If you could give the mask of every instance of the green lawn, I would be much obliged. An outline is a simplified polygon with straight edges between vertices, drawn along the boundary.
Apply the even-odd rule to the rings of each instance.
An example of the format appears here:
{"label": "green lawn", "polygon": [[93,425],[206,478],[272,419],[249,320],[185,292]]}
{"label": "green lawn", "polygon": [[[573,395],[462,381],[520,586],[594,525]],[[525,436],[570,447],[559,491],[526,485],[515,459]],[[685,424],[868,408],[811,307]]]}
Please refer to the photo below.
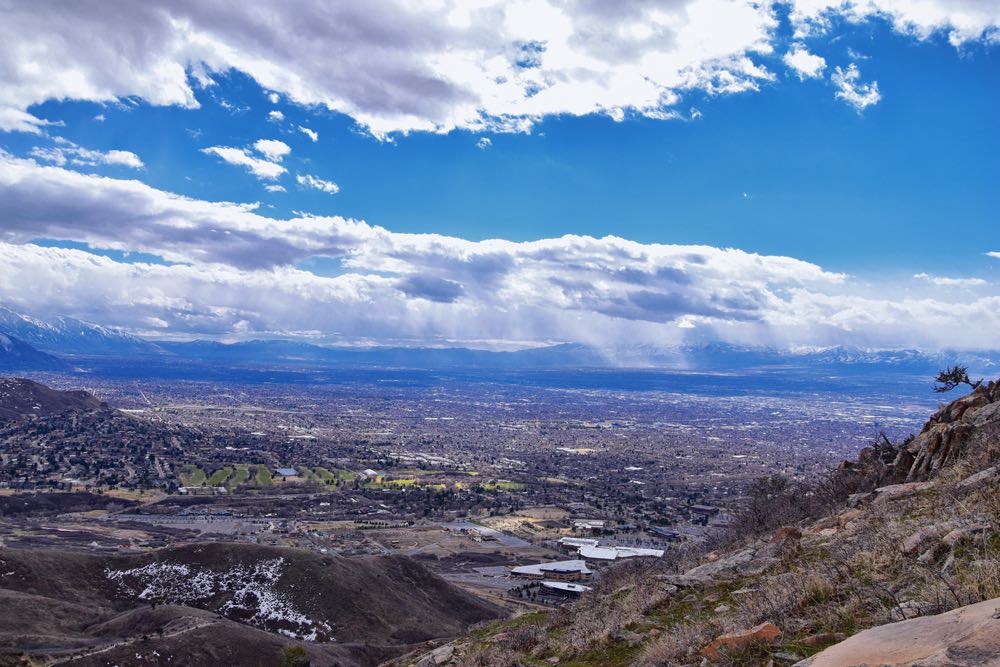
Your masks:
{"label": "green lawn", "polygon": [[235,474],[229,479],[228,486],[230,492],[234,491],[239,485],[247,482],[250,476],[249,467],[247,464],[237,464],[235,468]]}
{"label": "green lawn", "polygon": [[206,476],[204,470],[193,464],[185,464],[178,476],[183,486],[203,486],[206,482]]}
{"label": "green lawn", "polygon": [[261,486],[269,486],[273,484],[273,479],[271,473],[266,466],[256,465],[255,483]]}
{"label": "green lawn", "polygon": [[207,485],[214,487],[223,486],[227,479],[232,475],[233,471],[232,467],[226,466],[213,472],[213,473],[208,480]]}

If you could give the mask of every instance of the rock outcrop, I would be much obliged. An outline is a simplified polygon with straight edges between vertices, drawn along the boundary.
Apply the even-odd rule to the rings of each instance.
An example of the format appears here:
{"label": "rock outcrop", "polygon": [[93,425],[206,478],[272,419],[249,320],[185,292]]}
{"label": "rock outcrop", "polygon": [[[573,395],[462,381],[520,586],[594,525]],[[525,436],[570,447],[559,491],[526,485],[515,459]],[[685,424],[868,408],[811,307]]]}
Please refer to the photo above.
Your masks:
{"label": "rock outcrop", "polygon": [[873,665],[888,667],[994,667],[1000,664],[1000,597],[934,616],[927,616],[871,628],[825,650],[809,659],[797,663],[795,667],[845,667]]}
{"label": "rock outcrop", "polygon": [[899,452],[892,466],[901,481],[912,482],[925,480],[936,471],[954,462],[962,453],[964,445],[974,429],[1000,417],[1000,382],[992,381],[978,387],[970,394],[943,407],[928,420],[920,433]]}

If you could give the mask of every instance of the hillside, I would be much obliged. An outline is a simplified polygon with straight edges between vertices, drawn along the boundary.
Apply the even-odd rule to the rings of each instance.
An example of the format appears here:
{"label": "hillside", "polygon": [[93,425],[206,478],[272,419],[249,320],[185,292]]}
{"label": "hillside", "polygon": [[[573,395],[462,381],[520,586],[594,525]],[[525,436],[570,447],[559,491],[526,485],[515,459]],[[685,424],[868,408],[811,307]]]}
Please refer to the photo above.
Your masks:
{"label": "hillside", "polygon": [[106,405],[87,391],[58,391],[33,381],[21,378],[8,378],[0,377],[0,419],[16,419],[33,416],[39,417],[69,411],[87,411],[100,409]]}
{"label": "hillside", "polygon": [[470,624],[497,617],[499,611],[444,582],[413,561],[402,557],[338,558],[293,549],[215,542],[114,557],[65,552],[5,549],[0,554],[0,599],[12,613],[0,615],[0,649],[10,655],[68,657],[100,648],[100,661],[76,660],[73,664],[103,664],[118,653],[132,665],[137,651],[157,665],[174,659],[179,664],[276,664],[282,646],[303,645],[316,664],[374,664],[425,640],[454,636]]}
{"label": "hillside", "polygon": [[19,339],[0,332],[0,371],[47,370],[68,370],[69,366],[66,362],[39,350]]}
{"label": "hillside", "polygon": [[[580,601],[557,612],[538,612],[483,626],[448,646],[445,664],[506,666],[558,664],[579,666],[772,665],[995,665],[1000,664],[1000,622],[996,613],[1000,600],[1000,383],[991,383],[939,409],[916,437],[898,445],[882,442],[862,451],[857,462],[846,462],[823,483],[806,489],[774,478],[758,484],[734,532],[710,548],[677,553],[671,561],[612,567]],[[434,655],[411,655],[395,664],[433,664]]]}

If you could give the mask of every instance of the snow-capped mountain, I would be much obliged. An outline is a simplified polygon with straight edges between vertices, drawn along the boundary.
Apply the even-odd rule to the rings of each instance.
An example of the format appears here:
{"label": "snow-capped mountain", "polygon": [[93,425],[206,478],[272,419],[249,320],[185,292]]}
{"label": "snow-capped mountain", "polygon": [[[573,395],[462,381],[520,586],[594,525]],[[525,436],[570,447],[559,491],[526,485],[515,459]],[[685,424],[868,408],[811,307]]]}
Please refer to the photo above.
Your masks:
{"label": "snow-capped mountain", "polygon": [[159,348],[154,344],[118,330],[82,321],[71,317],[59,316],[43,319],[17,312],[9,308],[0,306],[0,332],[27,343],[37,349],[54,354],[105,355],[121,355],[158,352]]}

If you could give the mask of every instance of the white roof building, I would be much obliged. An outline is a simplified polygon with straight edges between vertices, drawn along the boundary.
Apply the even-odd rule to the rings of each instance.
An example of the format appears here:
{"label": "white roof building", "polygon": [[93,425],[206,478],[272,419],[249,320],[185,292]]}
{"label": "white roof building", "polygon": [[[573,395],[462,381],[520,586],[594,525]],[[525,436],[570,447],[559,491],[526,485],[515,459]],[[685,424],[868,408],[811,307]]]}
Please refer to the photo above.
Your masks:
{"label": "white roof building", "polygon": [[593,573],[587,566],[584,560],[568,560],[553,562],[536,564],[517,567],[512,569],[512,574],[523,576],[544,576],[548,574],[565,574],[578,573],[582,575],[589,575]]}
{"label": "white roof building", "polygon": [[639,557],[652,557],[659,558],[664,555],[664,550],[632,547],[625,547],[611,546],[607,547],[593,546],[581,546],[578,551],[578,554],[585,559],[592,560],[612,561],[620,559]]}
{"label": "white roof building", "polygon": [[578,547],[576,548],[587,546],[596,547],[599,543],[599,541],[595,539],[568,537],[563,537],[558,540],[561,545],[572,547]]}
{"label": "white roof building", "polygon": [[542,581],[541,585],[546,588],[573,593],[581,593],[591,590],[591,587],[569,582],[546,581]]}

